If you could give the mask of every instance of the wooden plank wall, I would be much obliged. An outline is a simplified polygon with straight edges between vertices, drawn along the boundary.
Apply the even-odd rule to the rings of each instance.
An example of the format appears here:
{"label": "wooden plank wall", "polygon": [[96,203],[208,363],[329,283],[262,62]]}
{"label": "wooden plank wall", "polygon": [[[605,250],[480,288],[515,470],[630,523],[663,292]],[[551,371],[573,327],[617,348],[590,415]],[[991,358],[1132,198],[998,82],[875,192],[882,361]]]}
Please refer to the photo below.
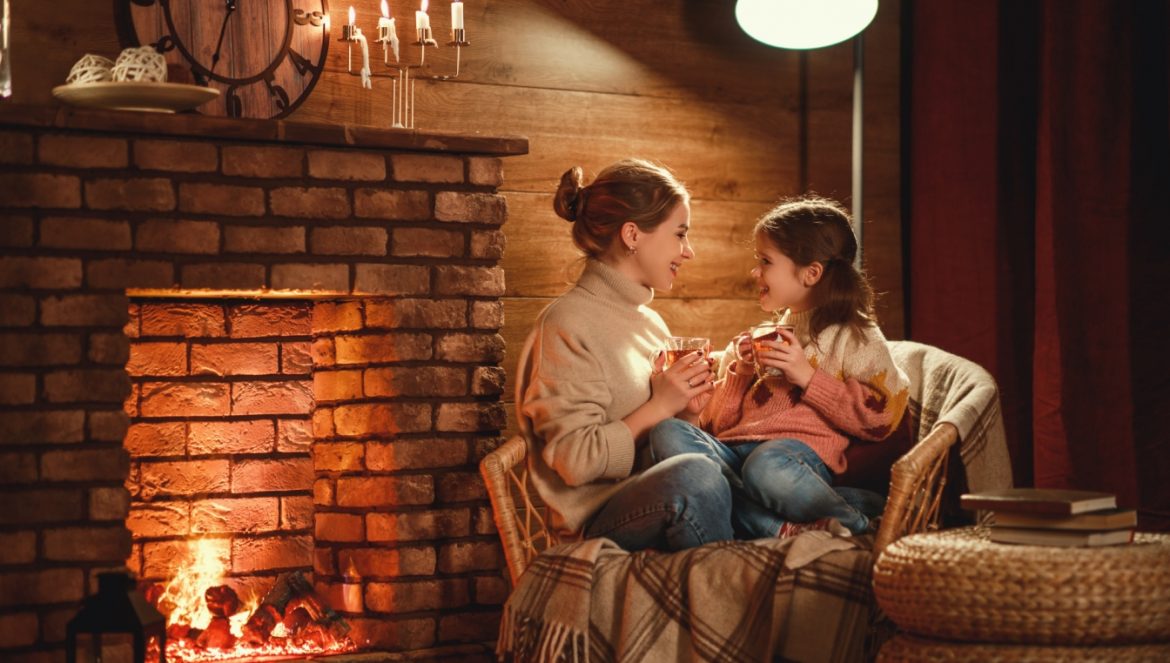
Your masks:
{"label": "wooden plank wall", "polygon": [[[752,223],[780,197],[810,190],[849,202],[852,46],[847,43],[803,54],[764,47],[745,36],[735,23],[732,3],[720,0],[466,0],[465,13],[470,48],[463,50],[461,77],[451,81],[417,83],[416,124],[422,130],[523,135],[530,139],[530,155],[506,160],[503,192],[508,198],[505,307],[508,375],[537,312],[572,282],[580,265],[569,239],[569,227],[551,211],[551,197],[561,173],[577,164],[589,174],[626,155],[652,158],[670,166],[693,191],[693,241],[698,257],[683,268],[673,292],[660,293],[654,304],[677,334],[710,335],[718,346],[761,316],[750,279]],[[885,0],[866,34],[866,264],[881,296],[879,313],[888,337],[904,336],[899,184],[900,0]],[[71,63],[87,51],[113,55],[117,50],[111,2],[12,0],[16,100],[48,103],[50,87],[63,81]],[[331,42],[328,70],[293,119],[389,126],[390,81],[378,78],[372,91],[361,89],[358,77],[346,73],[346,44]],[[352,0],[364,33],[376,36],[377,0]],[[404,43],[413,24],[414,2],[390,1]],[[430,9],[437,40],[447,41],[449,3],[437,0]],[[427,58],[436,74],[453,70],[452,49],[428,49]],[[334,3],[330,7],[335,39],[349,3]],[[416,48],[403,45],[403,57],[416,58]]]}

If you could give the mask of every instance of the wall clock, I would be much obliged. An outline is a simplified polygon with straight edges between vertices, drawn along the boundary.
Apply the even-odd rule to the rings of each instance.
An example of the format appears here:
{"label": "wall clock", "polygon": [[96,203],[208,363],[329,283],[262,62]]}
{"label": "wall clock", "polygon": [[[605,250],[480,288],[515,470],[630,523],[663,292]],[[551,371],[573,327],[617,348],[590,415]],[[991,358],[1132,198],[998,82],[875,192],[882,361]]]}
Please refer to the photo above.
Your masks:
{"label": "wall clock", "polygon": [[279,118],[287,115],[300,105],[312,90],[322,72],[328,48],[329,28],[327,0],[114,0],[117,27],[123,47],[149,44],[165,55],[168,63],[189,69],[195,83],[220,89],[221,96],[200,108],[206,114],[254,118]]}

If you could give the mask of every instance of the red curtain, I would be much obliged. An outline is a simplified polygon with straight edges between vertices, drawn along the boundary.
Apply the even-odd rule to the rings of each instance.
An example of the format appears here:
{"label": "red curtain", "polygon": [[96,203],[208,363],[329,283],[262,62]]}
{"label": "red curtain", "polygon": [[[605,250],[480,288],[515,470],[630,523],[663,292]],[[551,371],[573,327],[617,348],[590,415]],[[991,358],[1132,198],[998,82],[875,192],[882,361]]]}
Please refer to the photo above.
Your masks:
{"label": "red curtain", "polygon": [[1170,71],[1168,2],[1161,0],[1009,0],[973,3],[960,0],[917,0],[908,7],[908,253],[910,337],[968,357],[989,369],[1000,384],[1016,484],[1115,491],[1121,504],[1139,508],[1144,527],[1170,529],[1170,321],[1170,262],[1167,258],[1170,184]]}

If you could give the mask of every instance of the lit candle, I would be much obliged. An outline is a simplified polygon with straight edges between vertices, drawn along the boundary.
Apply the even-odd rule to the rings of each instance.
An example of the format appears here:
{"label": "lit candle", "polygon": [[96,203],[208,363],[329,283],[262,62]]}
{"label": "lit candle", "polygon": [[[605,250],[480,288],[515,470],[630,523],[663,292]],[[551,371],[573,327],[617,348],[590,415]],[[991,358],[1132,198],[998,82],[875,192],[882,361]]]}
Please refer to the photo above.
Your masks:
{"label": "lit candle", "polygon": [[431,28],[428,14],[426,12],[428,5],[428,0],[422,0],[421,9],[416,12],[416,29],[418,33],[418,40],[424,44],[432,40],[431,33]]}
{"label": "lit candle", "polygon": [[453,0],[451,6],[452,30],[464,30],[464,21],[463,4],[461,0]]}
{"label": "lit candle", "polygon": [[382,0],[381,6],[382,14],[378,22],[379,34],[378,42],[383,43],[384,53],[384,60],[386,60],[386,50],[388,46],[393,50],[396,62],[399,62],[399,41],[396,34],[396,28],[395,19],[390,16],[390,10],[387,0]]}
{"label": "lit candle", "polygon": [[342,38],[346,41],[351,41],[354,39],[355,23],[355,17],[356,15],[354,7],[351,5],[348,10],[348,21],[347,25],[343,26],[343,33]]}

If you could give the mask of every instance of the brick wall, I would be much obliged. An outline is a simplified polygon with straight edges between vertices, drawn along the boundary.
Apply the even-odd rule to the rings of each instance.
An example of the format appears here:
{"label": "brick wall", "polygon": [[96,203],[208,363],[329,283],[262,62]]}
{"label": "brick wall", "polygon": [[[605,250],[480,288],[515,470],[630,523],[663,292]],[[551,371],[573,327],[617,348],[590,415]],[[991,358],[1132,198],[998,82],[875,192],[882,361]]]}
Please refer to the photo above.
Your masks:
{"label": "brick wall", "polygon": [[313,567],[319,587],[333,595],[347,570],[357,571],[363,584],[361,613],[352,616],[358,641],[366,648],[408,650],[493,639],[507,585],[476,463],[497,442],[504,415],[499,403],[503,275],[498,263],[503,248],[500,156],[526,152],[525,140],[438,136],[347,127],[145,114],[86,112],[8,106],[0,110],[0,495],[0,659],[22,662],[63,660],[64,625],[101,570],[126,565],[150,578],[160,574],[155,562],[187,536],[213,536],[229,542],[229,567],[240,582],[265,582],[276,568]]}

